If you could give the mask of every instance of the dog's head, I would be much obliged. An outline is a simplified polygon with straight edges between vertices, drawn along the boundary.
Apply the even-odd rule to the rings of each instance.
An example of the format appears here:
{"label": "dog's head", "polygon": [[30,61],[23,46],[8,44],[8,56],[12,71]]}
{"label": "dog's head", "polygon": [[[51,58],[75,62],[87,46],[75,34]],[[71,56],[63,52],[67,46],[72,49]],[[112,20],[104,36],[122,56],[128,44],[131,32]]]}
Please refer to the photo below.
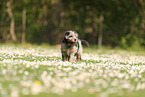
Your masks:
{"label": "dog's head", "polygon": [[66,31],[64,35],[64,39],[66,43],[68,43],[73,44],[78,42],[78,34],[74,31]]}

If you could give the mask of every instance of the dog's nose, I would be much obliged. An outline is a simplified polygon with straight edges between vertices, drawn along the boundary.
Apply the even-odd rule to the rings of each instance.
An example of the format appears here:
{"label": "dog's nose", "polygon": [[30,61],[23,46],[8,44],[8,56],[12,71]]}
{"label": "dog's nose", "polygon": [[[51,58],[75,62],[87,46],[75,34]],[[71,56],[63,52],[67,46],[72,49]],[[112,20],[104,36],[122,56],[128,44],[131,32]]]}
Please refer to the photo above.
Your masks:
{"label": "dog's nose", "polygon": [[72,41],[72,38],[68,38],[67,41]]}
{"label": "dog's nose", "polygon": [[77,40],[73,38],[68,38],[67,40],[70,42],[76,42]]}
{"label": "dog's nose", "polygon": [[76,42],[76,39],[73,40]]}
{"label": "dog's nose", "polygon": [[73,42],[77,42],[77,39],[72,39]]}

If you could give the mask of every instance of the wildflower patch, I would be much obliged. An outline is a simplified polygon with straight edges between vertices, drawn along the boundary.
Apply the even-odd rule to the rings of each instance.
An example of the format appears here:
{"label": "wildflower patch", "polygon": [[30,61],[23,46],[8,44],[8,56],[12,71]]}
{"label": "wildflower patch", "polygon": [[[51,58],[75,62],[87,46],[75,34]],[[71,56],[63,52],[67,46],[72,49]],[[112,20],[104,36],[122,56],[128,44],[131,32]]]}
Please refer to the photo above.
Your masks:
{"label": "wildflower patch", "polygon": [[59,49],[39,48],[41,47],[35,48],[27,48],[11,46],[2,46],[0,49],[0,97],[8,97],[6,96],[14,97],[29,96],[29,97],[33,96],[48,95],[56,95],[64,97],[69,93],[69,95],[80,94],[85,94],[86,96],[90,95],[96,97],[111,97],[112,95],[119,96],[126,96],[130,97],[138,94],[145,89],[145,56],[139,56],[132,52],[120,51],[116,52],[112,51],[108,51],[107,53],[103,53],[96,51],[89,52],[87,53],[83,53],[82,61],[81,63],[75,62],[65,62],[61,61],[61,54]]}

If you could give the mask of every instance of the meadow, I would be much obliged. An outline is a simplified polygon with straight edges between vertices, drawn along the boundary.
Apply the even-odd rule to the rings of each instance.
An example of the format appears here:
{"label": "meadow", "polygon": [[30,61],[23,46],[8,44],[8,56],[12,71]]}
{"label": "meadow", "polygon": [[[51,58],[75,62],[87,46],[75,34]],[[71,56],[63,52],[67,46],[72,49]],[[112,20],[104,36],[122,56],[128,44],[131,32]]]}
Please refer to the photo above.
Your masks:
{"label": "meadow", "polygon": [[81,63],[75,62],[61,62],[61,56],[60,49],[55,47],[32,46],[26,47],[27,46],[5,45],[1,45],[0,48],[0,97],[81,97],[79,96],[88,97],[144,97],[145,95],[145,51],[140,52],[120,50],[112,50],[108,49],[108,50],[101,49],[101,50],[89,48],[84,49],[84,53],[83,54]]}

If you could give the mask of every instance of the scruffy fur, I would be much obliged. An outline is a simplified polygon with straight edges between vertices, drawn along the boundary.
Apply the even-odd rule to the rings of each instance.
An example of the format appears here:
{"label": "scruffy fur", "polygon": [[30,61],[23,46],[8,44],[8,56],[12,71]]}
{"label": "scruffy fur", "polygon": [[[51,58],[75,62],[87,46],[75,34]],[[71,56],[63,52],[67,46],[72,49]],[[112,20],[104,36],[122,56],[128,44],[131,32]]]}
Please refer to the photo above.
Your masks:
{"label": "scruffy fur", "polygon": [[69,31],[65,32],[64,36],[64,40],[62,41],[61,46],[62,60],[65,61],[70,61],[71,62],[75,60],[76,57],[77,59],[78,60],[76,61],[81,62],[81,57],[83,49],[82,47],[82,43],[88,46],[89,46],[88,42],[86,40],[82,40],[78,39],[78,34],[74,31]]}

